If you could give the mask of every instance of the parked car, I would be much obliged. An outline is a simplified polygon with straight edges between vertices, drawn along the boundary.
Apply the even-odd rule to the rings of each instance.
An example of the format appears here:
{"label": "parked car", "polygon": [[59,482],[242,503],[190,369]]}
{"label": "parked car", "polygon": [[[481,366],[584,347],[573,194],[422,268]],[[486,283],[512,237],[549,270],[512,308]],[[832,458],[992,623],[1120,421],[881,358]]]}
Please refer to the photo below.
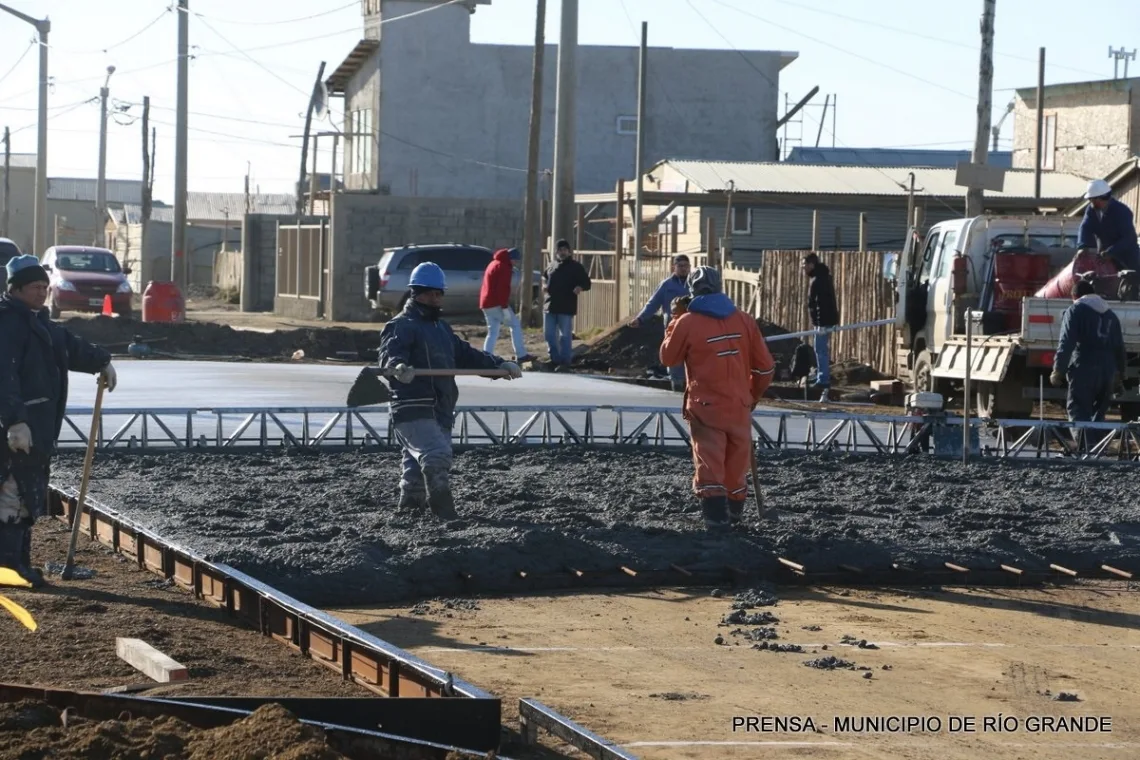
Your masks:
{"label": "parked car", "polygon": [[[486,247],[457,244],[413,245],[385,250],[377,265],[366,267],[365,286],[366,297],[376,312],[394,314],[402,310],[407,296],[412,270],[421,263],[430,262],[437,264],[444,270],[448,287],[445,308],[448,313],[475,313],[479,311],[478,301],[484,273],[493,258],[493,251]],[[541,306],[541,272],[536,271],[533,280],[532,298]],[[512,303],[517,303],[518,291],[521,281],[521,270],[515,269],[512,275]]]}
{"label": "parked car", "polygon": [[44,253],[41,262],[50,277],[48,301],[50,316],[55,320],[63,311],[82,312],[102,312],[105,296],[111,295],[113,312],[123,318],[132,317],[132,291],[127,279],[130,269],[121,267],[113,251],[102,248],[79,246],[53,246]]}
{"label": "parked car", "polygon": [[5,268],[10,259],[21,255],[21,251],[15,242],[6,238],[0,238],[0,285],[6,293],[7,285],[7,273]]}

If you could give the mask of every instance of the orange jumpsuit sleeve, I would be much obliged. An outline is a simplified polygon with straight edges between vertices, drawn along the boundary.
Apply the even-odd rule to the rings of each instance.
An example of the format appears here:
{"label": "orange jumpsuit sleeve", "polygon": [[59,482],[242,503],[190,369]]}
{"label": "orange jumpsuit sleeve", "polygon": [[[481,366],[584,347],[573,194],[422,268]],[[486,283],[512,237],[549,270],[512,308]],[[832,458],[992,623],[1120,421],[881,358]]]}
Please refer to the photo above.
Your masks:
{"label": "orange jumpsuit sleeve", "polygon": [[750,355],[749,360],[752,398],[754,404],[758,403],[763,397],[774,378],[775,368],[775,363],[755,320],[747,317]]}
{"label": "orange jumpsuit sleeve", "polygon": [[679,317],[671,319],[666,327],[665,336],[659,351],[659,357],[662,364],[667,367],[679,366],[684,363],[687,353],[687,348],[690,318],[688,314],[684,314]]}

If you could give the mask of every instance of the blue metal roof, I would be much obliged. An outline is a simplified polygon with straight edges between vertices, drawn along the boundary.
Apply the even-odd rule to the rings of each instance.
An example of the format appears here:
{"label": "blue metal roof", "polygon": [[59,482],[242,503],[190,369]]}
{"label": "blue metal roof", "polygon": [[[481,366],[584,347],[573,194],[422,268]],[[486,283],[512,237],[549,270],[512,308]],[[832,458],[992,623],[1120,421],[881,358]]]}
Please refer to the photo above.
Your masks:
{"label": "blue metal roof", "polygon": [[[955,168],[958,162],[971,160],[971,151],[918,149],[864,148],[822,148],[795,146],[785,162],[794,163],[830,165],[857,165],[887,167],[912,167]],[[1012,168],[1012,153],[1003,151],[989,153],[987,164],[1004,168]]]}

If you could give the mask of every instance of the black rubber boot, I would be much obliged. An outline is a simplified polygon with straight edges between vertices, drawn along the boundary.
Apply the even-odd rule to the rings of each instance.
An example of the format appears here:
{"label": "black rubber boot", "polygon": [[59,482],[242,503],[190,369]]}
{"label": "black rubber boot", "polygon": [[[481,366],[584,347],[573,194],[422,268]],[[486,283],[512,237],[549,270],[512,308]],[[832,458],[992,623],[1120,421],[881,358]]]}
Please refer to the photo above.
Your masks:
{"label": "black rubber boot", "polygon": [[457,520],[459,516],[455,509],[449,481],[449,473],[445,471],[441,472],[425,471],[425,482],[427,486],[427,502],[430,509],[437,518],[443,520]]}
{"label": "black rubber boot", "polygon": [[704,498],[701,501],[703,515],[706,527],[710,531],[721,531],[730,527],[728,516],[727,497],[723,496]]}
{"label": "black rubber boot", "polygon": [[44,579],[42,573],[32,567],[30,555],[31,533],[31,526],[27,524],[17,523],[0,524],[0,567],[5,567],[13,570],[25,580],[31,583],[37,588],[44,586]]}
{"label": "black rubber boot", "polygon": [[727,504],[728,516],[728,520],[733,525],[739,525],[743,520],[745,505],[745,501],[741,500],[729,500]]}

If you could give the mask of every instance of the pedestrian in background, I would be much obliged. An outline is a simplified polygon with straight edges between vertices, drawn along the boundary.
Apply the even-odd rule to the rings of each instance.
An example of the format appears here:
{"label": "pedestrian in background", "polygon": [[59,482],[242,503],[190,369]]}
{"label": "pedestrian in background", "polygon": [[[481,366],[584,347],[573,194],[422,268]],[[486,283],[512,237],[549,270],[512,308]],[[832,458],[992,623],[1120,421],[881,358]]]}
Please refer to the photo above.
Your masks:
{"label": "pedestrian in background", "polygon": [[544,333],[555,372],[570,366],[572,360],[572,336],[573,322],[577,312],[578,294],[591,289],[591,279],[582,264],[573,258],[569,242],[563,239],[557,243],[554,263],[545,270],[543,277],[545,297],[544,310]]}
{"label": "pedestrian in background", "polygon": [[676,299],[659,357],[666,366],[685,364],[687,380],[683,412],[690,426],[695,473],[692,487],[700,500],[706,528],[713,532],[741,522],[748,493],[747,476],[752,462],[751,414],[771,383],[776,366],[755,319],[739,310],[723,292],[720,272],[709,267],[697,267],[687,279],[692,299]]}
{"label": "pedestrian in background", "polygon": [[[691,269],[689,256],[678,254],[672,259],[673,269],[672,274],[661,282],[652,297],[639,314],[630,321],[629,325],[636,328],[648,323],[659,311],[662,315],[665,327],[669,325],[672,315],[672,304],[675,299],[689,296],[687,281]],[[685,386],[685,372],[683,363],[668,369],[673,391],[683,391]]]}
{"label": "pedestrian in background", "polygon": [[453,461],[452,436],[458,392],[454,377],[439,376],[419,377],[415,369],[505,369],[512,380],[523,376],[518,365],[477,349],[456,335],[442,317],[442,305],[446,289],[445,273],[436,263],[421,263],[413,270],[409,282],[411,293],[401,313],[385,325],[380,338],[379,367],[392,370],[390,412],[393,431],[402,448],[403,460],[399,508],[421,509],[426,504],[440,520],[457,519],[450,483],[450,472]]}
{"label": "pedestrian in background", "polygon": [[114,392],[118,378],[109,352],[81,338],[51,320],[46,305],[49,277],[34,255],[15,256],[6,265],[7,291],[0,299],[0,429],[8,444],[0,447],[0,566],[13,570],[35,586],[43,585],[43,575],[31,566],[31,531],[36,519],[47,514],[47,496],[51,461],[64,420],[68,394],[69,371],[101,375],[108,391]]}
{"label": "pedestrian in background", "polygon": [[496,251],[484,274],[480,295],[479,307],[483,311],[488,329],[483,348],[484,352],[493,354],[504,322],[509,328],[514,349],[516,362],[521,363],[535,359],[526,352],[522,325],[518,316],[513,310],[510,303],[513,273],[513,263],[521,260],[521,253],[515,248]]}
{"label": "pedestrian in background", "polygon": [[[802,268],[809,281],[807,295],[807,307],[810,320],[814,328],[826,330],[839,326],[839,311],[832,278],[829,268],[820,261],[816,253],[810,253],[803,258]],[[828,400],[830,384],[830,334],[825,331],[814,336],[814,345],[817,367],[816,380],[813,387],[821,391],[820,401]]]}
{"label": "pedestrian in background", "polygon": [[1073,290],[1074,303],[1064,313],[1061,324],[1059,342],[1050,379],[1051,384],[1058,388],[1068,382],[1067,401],[1068,419],[1072,422],[1104,422],[1115,388],[1122,390],[1126,356],[1120,321],[1102,297],[1096,294],[1093,282],[1082,280],[1076,283]]}

